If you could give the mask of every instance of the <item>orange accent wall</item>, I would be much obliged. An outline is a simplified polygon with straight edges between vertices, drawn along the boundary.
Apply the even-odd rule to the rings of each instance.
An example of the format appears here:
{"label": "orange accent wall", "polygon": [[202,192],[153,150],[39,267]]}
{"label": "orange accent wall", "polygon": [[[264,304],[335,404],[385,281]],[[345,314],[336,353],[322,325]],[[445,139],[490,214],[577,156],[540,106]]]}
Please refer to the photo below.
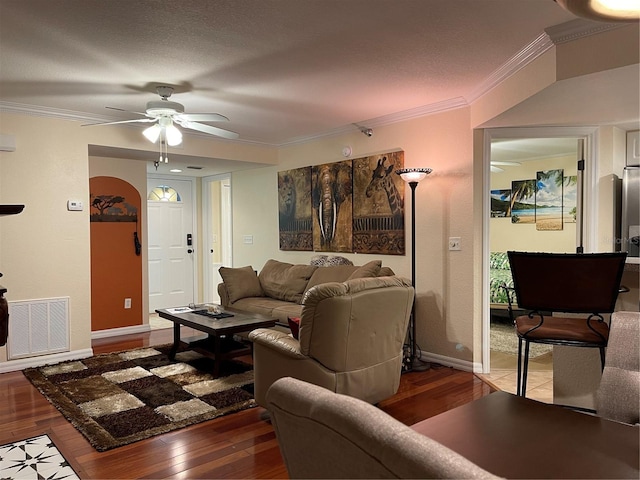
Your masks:
{"label": "orange accent wall", "polygon": [[[134,232],[138,232],[139,239],[142,243],[140,223],[141,198],[139,192],[130,184],[122,179],[111,177],[93,177],[89,179],[91,199],[89,207],[91,219],[90,226],[91,232],[91,323],[92,331],[138,325],[143,324],[142,309],[142,257],[135,254],[134,243]],[[109,196],[122,197],[123,201],[115,203],[99,212],[100,197],[104,198]],[[125,298],[131,298],[131,309],[124,309]],[[137,213],[137,222],[129,221],[135,208]],[[111,215],[111,220],[126,220],[124,221],[95,221],[108,219]]]}

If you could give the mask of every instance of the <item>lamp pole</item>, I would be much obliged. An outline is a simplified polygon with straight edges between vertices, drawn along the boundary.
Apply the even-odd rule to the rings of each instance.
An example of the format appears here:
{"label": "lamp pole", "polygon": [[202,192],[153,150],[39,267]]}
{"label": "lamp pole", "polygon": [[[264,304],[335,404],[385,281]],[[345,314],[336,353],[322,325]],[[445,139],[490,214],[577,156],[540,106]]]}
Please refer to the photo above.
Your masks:
{"label": "lamp pole", "polygon": [[411,189],[411,200],[412,204],[411,223],[411,279],[414,290],[414,300],[412,306],[410,317],[410,360],[409,367],[410,371],[424,371],[430,369],[430,364],[421,360],[417,354],[416,326],[415,317],[415,297],[417,296],[416,283],[415,252],[416,237],[415,230],[416,225],[415,216],[416,207],[415,198],[415,191],[420,181],[433,171],[429,168],[411,168],[409,169],[400,169],[395,172],[408,184]]}

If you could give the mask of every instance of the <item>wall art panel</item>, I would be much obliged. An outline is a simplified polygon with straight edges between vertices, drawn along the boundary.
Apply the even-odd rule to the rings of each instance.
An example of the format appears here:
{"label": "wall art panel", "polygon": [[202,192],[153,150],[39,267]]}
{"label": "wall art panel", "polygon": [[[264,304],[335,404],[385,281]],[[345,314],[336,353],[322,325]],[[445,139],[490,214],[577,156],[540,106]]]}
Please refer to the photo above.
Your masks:
{"label": "wall art panel", "polygon": [[281,250],[313,251],[313,243],[311,185],[311,166],[296,169],[278,172],[279,231],[279,246]]}
{"label": "wall art panel", "polygon": [[320,165],[312,167],[313,246],[314,251],[345,252],[352,252],[352,192],[353,188],[352,169],[352,160]]}
{"label": "wall art panel", "polygon": [[404,151],[394,152],[354,159],[353,164],[354,171],[353,214],[353,250],[357,253],[373,253],[393,255],[401,255],[405,254],[404,215],[404,200],[405,182],[394,171],[404,167]]}

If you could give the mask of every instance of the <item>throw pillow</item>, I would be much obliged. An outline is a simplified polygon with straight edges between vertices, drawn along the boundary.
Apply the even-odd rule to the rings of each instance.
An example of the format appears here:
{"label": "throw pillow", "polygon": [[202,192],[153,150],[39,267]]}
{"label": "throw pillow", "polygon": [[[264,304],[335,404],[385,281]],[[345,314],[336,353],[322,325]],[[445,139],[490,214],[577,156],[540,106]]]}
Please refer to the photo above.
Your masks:
{"label": "throw pillow", "polygon": [[298,317],[288,317],[288,324],[291,331],[292,335],[295,339],[299,339],[299,332],[300,318]]}
{"label": "throw pillow", "polygon": [[251,266],[236,268],[220,267],[219,272],[226,287],[229,298],[229,302],[233,303],[240,299],[248,297],[263,297],[264,293],[257,275]]}
{"label": "throw pillow", "polygon": [[362,278],[377,277],[380,271],[381,267],[381,260],[375,260],[365,264],[352,273],[348,279],[349,280],[353,279]]}
{"label": "throw pillow", "polygon": [[324,266],[324,264],[328,257],[327,255],[316,255],[312,257],[310,261],[310,265],[319,266]]}
{"label": "throw pillow", "polygon": [[310,278],[317,267],[316,266],[299,264],[295,265],[271,259],[269,259],[258,276],[262,289],[266,296],[280,300],[298,303],[300,303],[303,293]]}
{"label": "throw pillow", "polygon": [[353,265],[353,262],[344,257],[340,256],[329,256],[325,261],[323,265],[322,266],[328,267],[326,266],[348,265]]}

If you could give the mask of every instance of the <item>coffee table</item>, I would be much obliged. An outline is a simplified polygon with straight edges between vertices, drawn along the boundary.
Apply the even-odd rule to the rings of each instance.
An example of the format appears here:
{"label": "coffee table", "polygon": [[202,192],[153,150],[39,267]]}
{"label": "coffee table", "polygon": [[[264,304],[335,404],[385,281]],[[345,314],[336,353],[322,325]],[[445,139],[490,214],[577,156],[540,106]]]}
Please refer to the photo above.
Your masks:
{"label": "coffee table", "polygon": [[252,345],[248,342],[238,342],[233,339],[234,334],[250,331],[259,328],[269,328],[275,326],[276,320],[264,315],[230,309],[225,309],[225,313],[234,315],[224,318],[217,318],[197,313],[187,307],[177,307],[175,308],[161,309],[155,310],[160,317],[173,322],[173,344],[169,354],[169,358],[173,359],[181,342],[180,335],[180,326],[184,325],[208,334],[208,339],[190,344],[191,347],[213,358],[214,362],[214,376],[218,376],[221,362],[228,359],[252,353]]}

